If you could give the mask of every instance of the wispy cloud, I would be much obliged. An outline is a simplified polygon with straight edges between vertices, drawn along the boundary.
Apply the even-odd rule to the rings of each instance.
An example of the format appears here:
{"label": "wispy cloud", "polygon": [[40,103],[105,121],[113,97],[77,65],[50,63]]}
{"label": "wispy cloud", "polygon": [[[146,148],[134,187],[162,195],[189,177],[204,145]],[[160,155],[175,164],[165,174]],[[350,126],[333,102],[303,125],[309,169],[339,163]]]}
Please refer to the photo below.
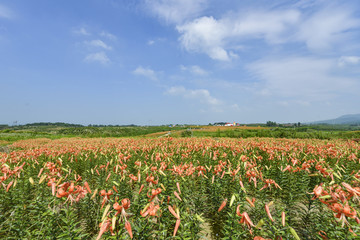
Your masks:
{"label": "wispy cloud", "polygon": [[81,27],[81,28],[73,30],[74,33],[78,35],[88,36],[92,35],[83,27]]}
{"label": "wispy cloud", "polygon": [[[86,39],[88,39],[81,42],[80,46],[83,47],[86,53],[85,58],[84,56],[84,61],[89,63],[92,62],[96,62],[101,64],[104,65],[111,63],[111,61],[109,57],[105,52],[105,50],[112,50],[113,48],[103,40],[98,38],[99,39],[92,39],[94,35],[90,33],[87,28],[83,27],[81,27],[76,29],[72,31],[77,35],[80,35]],[[116,37],[108,32],[103,31],[98,34],[99,35],[104,38],[111,40],[116,40]]]}
{"label": "wispy cloud", "polygon": [[101,40],[97,39],[98,40],[85,41],[85,44],[90,45],[88,46],[99,47],[107,50],[111,50],[112,48],[112,47],[108,45]]}
{"label": "wispy cloud", "polygon": [[162,20],[164,20],[168,23],[173,23],[178,24],[190,19],[196,17],[205,9],[207,4],[207,0],[145,0],[146,7],[154,14]]}
{"label": "wispy cloud", "polygon": [[154,38],[156,39],[151,39],[147,41],[147,44],[150,46],[156,44],[160,42],[162,42],[166,41],[166,38]]}
{"label": "wispy cloud", "polygon": [[170,88],[164,93],[166,94],[174,96],[180,96],[187,99],[195,99],[199,101],[201,103],[207,104],[214,107],[215,106],[219,106],[221,103],[221,101],[211,95],[209,91],[205,89],[193,89],[195,90],[189,89],[184,88],[186,87],[180,86],[175,86]]}
{"label": "wispy cloud", "polygon": [[360,26],[360,19],[354,16],[354,10],[348,7],[341,6],[330,4],[330,6],[323,8],[311,15],[306,18],[301,24],[297,33],[296,38],[300,41],[304,41],[308,48],[316,50],[327,50],[334,45],[345,41],[354,37],[353,35],[354,31],[357,31]]}
{"label": "wispy cloud", "polygon": [[14,17],[14,13],[8,8],[2,5],[0,5],[0,18],[5,18],[10,19]]}
{"label": "wispy cloud", "polygon": [[189,66],[185,66],[181,65],[180,67],[182,71],[188,71],[195,75],[201,76],[205,76],[209,74],[209,72],[208,72],[200,67],[201,66],[195,65]]}
{"label": "wispy cloud", "polygon": [[[273,44],[278,44],[287,41],[292,31],[292,27],[298,23],[300,19],[301,13],[297,10],[291,9],[293,10],[282,10],[274,11],[276,10],[266,11],[254,11],[243,16],[236,17],[234,23],[234,29],[232,34],[236,37],[243,37],[257,39],[263,39],[267,42]],[[231,18],[226,21],[233,21],[233,19]]]}
{"label": "wispy cloud", "polygon": [[138,66],[133,72],[133,74],[140,76],[143,76],[150,79],[155,81],[158,80],[157,75],[157,73],[153,70],[150,68],[145,68],[141,66]]}
{"label": "wispy cloud", "polygon": [[102,64],[105,65],[109,63],[110,63],[110,59],[108,57],[105,52],[98,52],[96,53],[92,53],[87,55],[84,60],[87,62],[97,62]]}
{"label": "wispy cloud", "polygon": [[360,91],[359,84],[354,78],[339,76],[336,75],[337,65],[336,59],[319,58],[309,57],[290,57],[282,59],[266,60],[261,60],[251,64],[248,67],[249,71],[262,82],[258,83],[256,91],[260,94],[270,96],[278,96],[292,98],[299,100],[314,101],[322,101],[326,99],[330,99],[339,94],[350,93],[356,91]]}
{"label": "wispy cloud", "polygon": [[113,41],[118,39],[117,38],[115,35],[114,35],[108,32],[104,31],[103,30],[100,34],[100,36],[101,36]]}
{"label": "wispy cloud", "polygon": [[346,65],[356,65],[360,63],[360,56],[341,56],[338,61],[338,65],[342,67]]}

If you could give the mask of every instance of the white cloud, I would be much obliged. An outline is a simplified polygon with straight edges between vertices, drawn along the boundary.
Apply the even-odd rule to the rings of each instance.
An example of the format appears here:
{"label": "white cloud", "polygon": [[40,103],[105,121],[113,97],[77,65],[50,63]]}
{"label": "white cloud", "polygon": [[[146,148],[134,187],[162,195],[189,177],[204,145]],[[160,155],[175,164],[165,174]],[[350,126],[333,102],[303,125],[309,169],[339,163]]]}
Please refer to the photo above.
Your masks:
{"label": "white cloud", "polygon": [[145,0],[146,5],[149,10],[154,14],[160,18],[168,23],[173,23],[178,24],[190,19],[198,16],[203,11],[207,4],[207,0]]}
{"label": "white cloud", "polygon": [[104,31],[103,30],[100,34],[100,36],[101,36],[113,41],[118,39],[117,38],[115,35],[114,35],[108,32]]}
{"label": "white cloud", "polygon": [[230,104],[230,109],[233,111],[240,111],[241,110],[238,104],[232,104],[231,106]]}
{"label": "white cloud", "polygon": [[252,12],[245,14],[240,14],[228,16],[218,19],[211,17],[204,17],[198,18],[190,22],[177,26],[177,30],[181,34],[180,39],[181,44],[186,50],[190,51],[206,53],[212,59],[224,61],[229,61],[238,55],[228,50],[234,48],[233,43],[237,46],[239,41],[250,39],[264,39],[271,44],[277,44],[288,40],[289,37],[286,34],[291,31],[293,26],[299,21],[300,13],[294,10],[287,10],[285,11],[261,12]]}
{"label": "white cloud", "polygon": [[207,104],[213,106],[219,106],[221,103],[221,101],[212,96],[211,95],[209,91],[205,89],[194,89],[196,90],[187,89],[182,86],[175,86],[170,88],[165,92],[165,93],[169,95],[177,96],[181,96],[188,99],[196,99],[200,101],[202,103]]}
{"label": "white cloud", "polygon": [[340,43],[346,40],[351,38],[351,33],[355,28],[359,28],[360,24],[360,19],[353,17],[353,10],[339,6],[330,5],[332,7],[328,7],[316,12],[304,21],[301,25],[299,31],[295,37],[300,41],[304,41],[308,48],[316,50],[325,50],[330,48],[333,44]]}
{"label": "white cloud", "polygon": [[[225,61],[229,61],[238,57],[237,51],[241,51],[246,48],[246,44],[251,44],[251,40],[262,40],[269,45],[277,45],[290,43],[296,43],[305,44],[309,50],[322,50],[345,48],[350,46],[343,43],[349,43],[349,40],[353,40],[352,45],[358,38],[357,32],[360,26],[360,19],[353,14],[355,10],[346,5],[334,3],[329,4],[325,1],[301,1],[289,5],[287,9],[283,8],[279,10],[269,9],[243,9],[236,11],[229,12],[221,17],[217,18],[210,16],[201,16],[202,6],[206,6],[205,1],[194,1],[158,0],[152,1],[148,0],[147,4],[157,15],[171,23],[175,24],[176,28],[180,35],[179,40],[182,47],[189,52],[204,53],[214,60]],[[193,10],[187,12],[188,8]],[[241,45],[241,49],[237,48]]]}
{"label": "white cloud", "polygon": [[360,63],[360,56],[341,56],[338,61],[338,65],[341,67],[347,65],[355,65],[359,63]]}
{"label": "white cloud", "polygon": [[183,47],[188,51],[203,52],[209,55],[213,59],[226,61],[230,60],[230,59],[227,53],[223,48],[224,44],[224,38],[227,37],[229,31],[229,26],[218,21],[212,17],[201,17],[193,21],[177,27],[177,29],[181,34],[180,41]]}
{"label": "white cloud", "polygon": [[355,90],[359,91],[359,85],[355,79],[345,77],[337,76],[335,71],[337,67],[337,61],[334,59],[324,59],[308,57],[295,57],[291,58],[288,58],[272,60],[262,60],[249,65],[248,68],[253,75],[261,80],[256,90],[259,94],[267,96],[289,97],[293,97],[299,100],[308,101],[318,101],[331,98],[342,93],[349,93]]}
{"label": "white cloud", "polygon": [[104,41],[97,39],[99,40],[86,41],[85,43],[88,45],[95,47],[99,47],[107,50],[111,50],[112,48],[112,47],[103,42]]}
{"label": "white cloud", "polygon": [[133,72],[133,74],[141,76],[144,76],[152,80],[156,81],[157,79],[157,75],[155,71],[149,68],[145,68],[141,66],[137,67]]}
{"label": "white cloud", "polygon": [[315,0],[300,0],[293,5],[300,8],[307,8],[316,6],[316,5],[321,3],[321,1]]}
{"label": "white cloud", "polygon": [[84,60],[87,62],[98,62],[105,65],[106,64],[110,63],[110,59],[108,57],[105,52],[99,52],[95,53],[92,53],[87,55]]}
{"label": "white cloud", "polygon": [[257,38],[264,39],[270,43],[281,43],[288,40],[288,33],[291,32],[293,26],[299,22],[301,15],[299,11],[295,10],[286,10],[282,11],[268,11],[252,12],[244,16],[234,20],[230,19],[227,21],[231,21],[234,23],[233,30],[233,36],[244,37]]}
{"label": "white cloud", "polygon": [[83,27],[78,29],[77,29],[73,31],[75,34],[86,36],[90,36],[91,34]]}
{"label": "white cloud", "polygon": [[151,39],[147,41],[147,45],[151,46],[152,45],[159,43],[164,42],[168,39],[160,37],[159,38]]}
{"label": "white cloud", "polygon": [[209,74],[206,70],[203,69],[199,66],[198,65],[186,66],[181,65],[181,67],[180,65],[181,70],[186,71],[188,71],[195,75],[201,76],[205,76]]}
{"label": "white cloud", "polygon": [[5,18],[9,19],[13,18],[14,15],[12,11],[8,8],[2,5],[0,5],[0,18]]}

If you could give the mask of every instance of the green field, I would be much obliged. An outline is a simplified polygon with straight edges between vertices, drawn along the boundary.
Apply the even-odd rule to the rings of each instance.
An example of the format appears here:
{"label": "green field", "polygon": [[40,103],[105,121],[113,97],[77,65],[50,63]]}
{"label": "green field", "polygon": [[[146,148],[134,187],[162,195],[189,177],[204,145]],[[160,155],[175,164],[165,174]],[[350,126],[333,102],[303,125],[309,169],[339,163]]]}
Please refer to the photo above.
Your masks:
{"label": "green field", "polygon": [[39,123],[33,124],[14,126],[0,125],[0,145],[4,145],[16,141],[25,139],[42,138],[57,139],[61,138],[78,137],[94,138],[103,137],[158,137],[170,135],[173,137],[218,137],[239,138],[260,137],[283,138],[297,138],[304,139],[308,138],[315,139],[356,139],[360,138],[360,126],[344,125],[315,125],[293,126],[287,126],[279,125],[268,128],[265,124],[247,125],[247,127],[230,127],[228,128],[224,127],[210,126],[180,125],[174,127],[170,127],[166,125],[162,126],[137,126],[133,125],[127,126],[85,126],[72,124],[56,123]]}

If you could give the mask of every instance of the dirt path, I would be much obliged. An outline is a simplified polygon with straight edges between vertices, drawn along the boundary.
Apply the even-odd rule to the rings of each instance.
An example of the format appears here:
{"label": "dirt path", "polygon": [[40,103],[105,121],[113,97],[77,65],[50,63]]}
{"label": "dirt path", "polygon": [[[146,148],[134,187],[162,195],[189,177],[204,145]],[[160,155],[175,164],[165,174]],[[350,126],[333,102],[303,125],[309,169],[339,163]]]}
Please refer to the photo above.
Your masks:
{"label": "dirt path", "polygon": [[7,146],[0,146],[0,152],[10,153],[10,148]]}
{"label": "dirt path", "polygon": [[199,226],[203,229],[202,230],[200,233],[201,237],[202,235],[201,239],[214,240],[215,240],[212,236],[212,234],[211,225],[206,221],[204,222]]}

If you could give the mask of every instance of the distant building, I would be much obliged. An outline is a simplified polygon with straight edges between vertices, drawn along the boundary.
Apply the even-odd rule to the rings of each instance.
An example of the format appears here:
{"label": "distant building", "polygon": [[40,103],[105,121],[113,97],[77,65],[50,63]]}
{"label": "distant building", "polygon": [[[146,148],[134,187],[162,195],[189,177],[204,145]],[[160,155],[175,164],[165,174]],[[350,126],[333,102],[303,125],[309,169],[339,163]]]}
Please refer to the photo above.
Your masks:
{"label": "distant building", "polygon": [[235,122],[231,123],[227,123],[223,126],[240,126],[240,124]]}
{"label": "distant building", "polygon": [[235,122],[231,123],[227,122],[217,122],[212,125],[217,126],[240,126],[240,124]]}

